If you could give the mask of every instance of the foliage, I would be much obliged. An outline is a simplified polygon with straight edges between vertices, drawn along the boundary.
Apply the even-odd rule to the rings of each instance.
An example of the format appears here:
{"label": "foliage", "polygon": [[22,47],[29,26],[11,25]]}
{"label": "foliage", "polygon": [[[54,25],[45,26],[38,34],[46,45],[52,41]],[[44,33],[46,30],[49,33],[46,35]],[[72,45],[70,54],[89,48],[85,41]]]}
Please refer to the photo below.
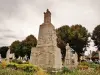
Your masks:
{"label": "foliage", "polygon": [[81,70],[84,70],[89,68],[89,63],[84,61],[82,62],[80,62],[77,68]]}
{"label": "foliage", "polygon": [[89,67],[88,66],[78,65],[77,69],[82,70],[87,70]]}
{"label": "foliage", "polygon": [[62,58],[63,62],[65,58],[66,53],[65,55],[66,51],[66,43],[70,42],[69,41],[69,35],[70,27],[67,25],[61,27],[57,29],[56,28],[57,38],[58,36],[57,41],[57,45],[61,50]]}
{"label": "foliage", "polygon": [[9,48],[6,46],[2,46],[0,49],[0,53],[2,58],[6,58],[6,55]]}
{"label": "foliage", "polygon": [[31,73],[32,72],[37,75],[47,75],[47,73],[42,69],[41,68],[34,65],[34,66],[30,64],[19,64],[15,63],[11,63],[6,66],[15,70],[20,70]]}
{"label": "foliage", "polygon": [[62,67],[62,73],[66,73],[67,71],[67,73],[72,71],[70,70],[66,67]]}
{"label": "foliage", "polygon": [[39,68],[39,69],[36,73],[36,75],[48,75],[43,69]]}
{"label": "foliage", "polygon": [[[23,64],[10,63],[10,65],[9,63],[7,67],[3,69],[0,67],[0,75],[100,75],[100,65],[98,65],[98,67],[94,69],[84,69],[80,70],[76,69],[70,70],[68,68],[64,67],[62,68],[62,72],[60,71],[51,73],[47,73],[42,69],[41,68],[34,65],[34,66],[30,64],[25,64],[21,65]],[[87,65],[87,63],[85,62],[80,65]],[[35,69],[30,68],[29,66],[30,66],[34,68]],[[90,63],[92,65],[95,63]],[[28,65],[28,68],[25,68],[27,67]],[[24,67],[25,65],[26,67]]]}
{"label": "foliage", "polygon": [[10,63],[6,66],[10,68],[22,70],[28,72],[35,72],[36,70],[35,66],[34,66],[30,64],[20,64],[14,63]]}
{"label": "foliage", "polygon": [[[70,72],[67,72],[63,73],[59,72],[51,74],[49,75],[100,75],[100,71],[99,71],[92,69],[86,69],[82,70],[74,69]],[[99,68],[99,70],[100,70],[100,69]]]}
{"label": "foliage", "polygon": [[44,74],[40,72],[36,73],[32,72],[25,72],[20,70],[16,70],[9,68],[5,68],[7,69],[0,69],[0,75],[100,75],[100,72],[99,72],[95,70],[90,70],[92,71],[88,70],[73,70],[72,72],[68,73],[67,72],[62,74],[63,73],[58,72],[54,74]]}
{"label": "foliage", "polygon": [[13,42],[10,47],[11,53],[15,53],[16,50],[18,45],[21,43],[19,42],[21,41],[17,40]]}
{"label": "foliage", "polygon": [[74,25],[72,26],[71,27],[71,32],[70,36],[71,36],[70,46],[77,52],[78,56],[78,60],[80,60],[80,56],[84,53],[86,48],[88,45],[89,41],[88,40],[89,34],[86,28],[84,27],[81,26],[83,25]]}
{"label": "foliage", "polygon": [[4,59],[1,63],[1,67],[4,68],[6,68],[6,64],[7,65],[5,60]]}
{"label": "foliage", "polygon": [[79,65],[85,66],[89,66],[89,63],[84,61],[85,62],[80,62]]}
{"label": "foliage", "polygon": [[0,68],[0,75],[50,75],[48,74],[42,69],[41,68],[34,65],[34,66],[30,64],[21,64],[11,63],[6,66],[8,67],[4,69]]}
{"label": "foliage", "polygon": [[20,50],[25,51],[25,53],[28,57],[28,59],[30,59],[31,49],[32,47],[36,47],[37,43],[37,39],[32,35],[28,35],[30,36],[27,36],[25,40],[23,40],[21,46],[22,44],[22,49]]}
{"label": "foliage", "polygon": [[10,68],[6,68],[4,69],[0,69],[0,75],[33,75],[35,73],[31,72],[27,72],[19,70],[15,70]]}
{"label": "foliage", "polygon": [[64,61],[65,57],[66,53],[65,55],[66,51],[66,46],[65,48],[66,45],[63,40],[60,39],[62,38],[57,38],[57,46],[61,49],[62,59],[63,63]]}
{"label": "foliage", "polygon": [[100,25],[99,25],[95,27],[93,31],[92,37],[92,41],[93,39],[96,47],[97,45],[98,50],[100,50]]}
{"label": "foliage", "polygon": [[66,25],[61,27],[57,29],[56,30],[58,38],[59,39],[61,39],[57,41],[58,45],[58,46],[61,50],[63,55],[62,54],[63,58],[64,58],[66,54],[65,54],[66,52],[65,49],[66,51],[65,47],[68,42],[71,48],[72,48],[77,52],[78,56],[78,60],[81,60],[79,59],[83,52],[84,53],[86,49],[86,48],[88,45],[89,41],[88,40],[89,34],[86,28],[81,25],[76,24],[78,25],[73,25],[70,27]]}
{"label": "foliage", "polygon": [[90,63],[89,66],[90,68],[94,68],[94,69],[98,68],[99,65],[94,63]]}
{"label": "foliage", "polygon": [[57,35],[60,39],[61,37],[61,41],[62,40],[66,43],[67,43],[71,40],[69,40],[70,36],[69,37],[70,31],[70,27],[67,25],[61,27],[57,29],[56,28]]}
{"label": "foliage", "polygon": [[20,55],[20,57],[24,57],[26,54],[28,56],[28,60],[29,58],[30,60],[31,48],[36,46],[37,44],[37,39],[32,35],[28,35],[30,36],[27,36],[25,40],[21,41],[22,42],[18,41],[18,40],[13,42],[10,47],[11,51],[11,53],[15,53],[15,57],[18,58]]}
{"label": "foliage", "polygon": [[96,66],[95,70],[99,72],[100,74],[100,65]]}
{"label": "foliage", "polygon": [[20,54],[19,50],[19,46],[21,42],[18,40],[17,40],[13,42],[10,47],[10,51],[11,53],[15,53],[15,57],[18,58],[19,56],[19,52]]}

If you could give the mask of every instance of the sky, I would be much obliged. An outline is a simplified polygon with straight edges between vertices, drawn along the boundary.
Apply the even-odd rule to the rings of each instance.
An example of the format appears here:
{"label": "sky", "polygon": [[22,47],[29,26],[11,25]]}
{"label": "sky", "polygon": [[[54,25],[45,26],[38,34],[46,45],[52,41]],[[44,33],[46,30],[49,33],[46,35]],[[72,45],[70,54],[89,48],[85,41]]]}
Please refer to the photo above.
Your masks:
{"label": "sky", "polygon": [[39,30],[39,25],[43,23],[43,12],[45,12],[47,8],[51,11],[52,15],[52,24],[57,28],[63,25],[68,25],[70,26],[74,24],[80,24],[87,28],[88,31],[91,32],[92,32],[95,27],[99,24],[100,24],[100,0],[0,0],[0,46],[7,46],[11,45],[12,42],[16,40],[22,40],[26,37],[31,34],[35,36],[37,39]]}

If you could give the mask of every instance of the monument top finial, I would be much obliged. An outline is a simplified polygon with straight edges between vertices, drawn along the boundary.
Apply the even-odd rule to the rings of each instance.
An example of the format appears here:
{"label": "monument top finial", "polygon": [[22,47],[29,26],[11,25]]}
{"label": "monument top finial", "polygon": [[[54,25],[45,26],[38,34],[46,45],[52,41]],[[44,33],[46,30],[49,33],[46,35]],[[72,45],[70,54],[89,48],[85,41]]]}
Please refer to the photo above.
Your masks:
{"label": "monument top finial", "polygon": [[44,23],[51,23],[51,13],[48,8],[45,13],[44,11]]}
{"label": "monument top finial", "polygon": [[46,12],[51,14],[51,12],[49,10],[48,8]]}

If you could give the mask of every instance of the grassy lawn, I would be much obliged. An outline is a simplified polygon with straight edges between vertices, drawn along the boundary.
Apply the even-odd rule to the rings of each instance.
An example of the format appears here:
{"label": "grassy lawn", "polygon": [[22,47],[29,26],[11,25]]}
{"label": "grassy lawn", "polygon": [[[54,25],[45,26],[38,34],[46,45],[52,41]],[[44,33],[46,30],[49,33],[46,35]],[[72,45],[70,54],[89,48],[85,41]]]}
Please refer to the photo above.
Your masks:
{"label": "grassy lawn", "polygon": [[16,70],[10,68],[6,68],[4,69],[0,69],[0,75],[33,75],[33,73],[31,71],[30,73],[28,72]]}
{"label": "grassy lawn", "polygon": [[87,62],[83,63],[79,64],[79,66],[75,69],[71,70],[67,69],[69,68],[63,67],[61,72],[54,72],[56,73],[49,72],[45,73],[47,72],[44,72],[44,70],[38,67],[28,64],[19,64],[15,63],[5,64],[4,62],[0,64],[0,75],[100,75],[100,65],[92,63],[91,64],[89,63],[85,63]]}

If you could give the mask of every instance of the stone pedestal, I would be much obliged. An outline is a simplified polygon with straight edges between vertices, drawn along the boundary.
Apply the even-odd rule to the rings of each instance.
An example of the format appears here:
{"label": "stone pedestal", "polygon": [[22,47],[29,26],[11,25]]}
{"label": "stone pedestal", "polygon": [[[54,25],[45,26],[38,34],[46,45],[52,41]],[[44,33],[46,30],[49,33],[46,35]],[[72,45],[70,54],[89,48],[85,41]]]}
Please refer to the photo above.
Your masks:
{"label": "stone pedestal", "polygon": [[32,52],[32,56],[33,56],[31,60],[31,62],[35,65],[39,66],[45,69],[50,68],[60,69],[62,67],[61,58],[60,50],[56,47],[52,46],[49,46],[45,47],[39,47],[31,49],[35,51]]}

